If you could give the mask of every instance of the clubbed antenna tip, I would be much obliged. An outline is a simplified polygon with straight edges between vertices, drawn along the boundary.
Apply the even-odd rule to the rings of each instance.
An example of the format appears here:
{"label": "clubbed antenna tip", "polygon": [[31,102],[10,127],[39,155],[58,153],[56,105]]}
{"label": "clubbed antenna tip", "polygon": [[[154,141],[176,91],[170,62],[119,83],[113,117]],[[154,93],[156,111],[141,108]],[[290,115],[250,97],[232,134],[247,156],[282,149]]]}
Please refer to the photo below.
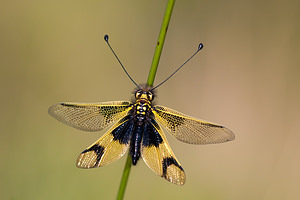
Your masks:
{"label": "clubbed antenna tip", "polygon": [[104,39],[107,43],[108,41],[109,37],[110,36],[106,35],[105,34]]}
{"label": "clubbed antenna tip", "polygon": [[[204,47],[203,43],[200,43],[198,47],[198,51],[199,51]],[[108,37],[107,34],[106,36]]]}

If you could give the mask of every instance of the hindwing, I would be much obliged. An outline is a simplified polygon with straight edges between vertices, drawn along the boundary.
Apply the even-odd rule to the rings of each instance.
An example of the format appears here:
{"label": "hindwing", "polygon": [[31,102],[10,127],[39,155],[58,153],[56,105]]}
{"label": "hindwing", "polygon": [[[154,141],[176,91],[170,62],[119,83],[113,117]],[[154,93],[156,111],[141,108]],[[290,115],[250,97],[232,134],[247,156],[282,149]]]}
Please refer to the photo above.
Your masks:
{"label": "hindwing", "polygon": [[163,132],[155,121],[154,119],[149,119],[144,128],[144,132],[141,151],[142,157],[147,166],[160,176],[171,182],[182,186],[185,182],[186,177],[183,169],[180,164],[177,160],[169,145]]}
{"label": "hindwing", "polygon": [[111,101],[113,102],[93,103],[88,104],[78,103],[61,103],[54,105],[49,108],[48,112],[51,116],[64,123],[75,128],[86,131],[97,131],[102,130],[126,115],[130,109],[131,102],[126,101]]}
{"label": "hindwing", "polygon": [[195,144],[207,144],[220,143],[233,140],[235,137],[233,133],[228,129],[224,126],[205,121],[197,119],[191,117],[176,111],[172,109],[161,106],[154,106],[152,110],[154,114],[156,120],[164,127],[175,137],[179,140],[186,143]]}
{"label": "hindwing", "polygon": [[131,135],[134,125],[133,121],[130,116],[126,116],[119,121],[97,141],[85,150],[80,154],[77,160],[77,167],[82,168],[90,168],[99,167],[110,163],[122,157],[126,152],[128,148]]}

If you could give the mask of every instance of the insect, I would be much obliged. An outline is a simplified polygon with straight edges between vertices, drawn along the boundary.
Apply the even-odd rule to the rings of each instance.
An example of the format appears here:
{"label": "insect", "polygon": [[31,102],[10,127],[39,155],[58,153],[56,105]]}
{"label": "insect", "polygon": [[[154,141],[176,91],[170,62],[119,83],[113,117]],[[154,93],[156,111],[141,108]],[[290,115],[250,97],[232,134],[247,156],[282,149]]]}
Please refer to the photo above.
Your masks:
{"label": "insect", "polygon": [[234,139],[234,134],[224,126],[197,119],[160,105],[153,105],[152,103],[155,98],[155,89],[162,84],[172,76],[200,50],[202,46],[198,48],[197,52],[191,57],[170,76],[164,81],[156,87],[150,87],[147,85],[138,85],[133,81],[112,49],[108,41],[108,36],[105,36],[105,40],[128,76],[137,87],[133,101],[117,101],[97,103],[61,103],[51,106],[48,111],[51,116],[68,125],[83,131],[100,131],[112,125],[112,127],[98,140],[82,152],[77,159],[77,167],[82,168],[92,168],[104,166],[120,158],[129,150],[133,165],[136,165],[141,157],[148,167],[160,176],[171,182],[180,185],[184,185],[186,178],[185,173],[181,165],[175,156],[168,143],[161,127],[162,126],[172,135],[179,140],[186,143],[195,144],[210,144],[226,142]]}

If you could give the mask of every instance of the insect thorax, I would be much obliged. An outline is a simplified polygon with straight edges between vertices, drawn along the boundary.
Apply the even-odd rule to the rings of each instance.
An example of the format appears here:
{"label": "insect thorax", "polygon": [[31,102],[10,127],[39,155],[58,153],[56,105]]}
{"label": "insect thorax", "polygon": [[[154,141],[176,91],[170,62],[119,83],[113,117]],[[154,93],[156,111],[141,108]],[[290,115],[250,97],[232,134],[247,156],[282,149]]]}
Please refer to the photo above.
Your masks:
{"label": "insect thorax", "polygon": [[150,114],[149,112],[151,108],[151,103],[154,98],[154,94],[153,93],[150,89],[149,87],[142,87],[138,89],[137,90],[135,93],[135,98],[136,100],[134,106],[135,113],[137,117],[138,121],[142,121]]}
{"label": "insect thorax", "polygon": [[136,104],[136,114],[141,115],[146,115],[146,114],[149,110],[150,105],[148,104],[150,103],[143,103],[139,102],[137,103]]}
{"label": "insect thorax", "polygon": [[149,102],[137,101],[134,106],[135,107],[134,109],[136,118],[138,125],[141,125],[145,122],[143,121],[150,115],[149,111],[150,112],[151,103]]}

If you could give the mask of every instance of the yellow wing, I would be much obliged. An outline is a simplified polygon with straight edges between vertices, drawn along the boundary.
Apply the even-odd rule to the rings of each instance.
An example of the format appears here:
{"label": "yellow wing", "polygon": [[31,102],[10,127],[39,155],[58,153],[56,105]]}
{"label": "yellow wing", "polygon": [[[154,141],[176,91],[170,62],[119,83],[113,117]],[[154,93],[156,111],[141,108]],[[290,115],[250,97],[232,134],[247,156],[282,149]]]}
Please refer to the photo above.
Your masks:
{"label": "yellow wing", "polygon": [[134,127],[134,121],[130,120],[130,116],[126,116],[118,122],[106,133],[97,141],[85,150],[80,154],[77,160],[77,167],[82,168],[90,168],[99,167],[110,163],[122,157],[126,152],[129,146],[129,144],[131,133]]}
{"label": "yellow wing", "polygon": [[75,128],[86,131],[98,131],[103,129],[123,117],[127,114],[131,107],[130,108],[131,103],[126,101],[111,101],[113,102],[93,103],[89,104],[75,103],[61,103],[54,105],[49,108],[48,112],[51,116],[64,123]]}
{"label": "yellow wing", "polygon": [[219,125],[205,121],[197,119],[192,118],[186,115],[166,107],[160,106],[155,106],[152,111],[153,111],[156,120],[163,126],[175,137],[179,140],[186,143],[195,144],[207,144],[220,143],[228,141],[234,140],[235,136],[230,130],[221,125]]}
{"label": "yellow wing", "polygon": [[152,169],[155,173],[169,181],[178,185],[183,185],[186,179],[184,171],[180,164],[177,160],[169,145],[163,132],[153,118],[151,120],[146,126],[143,137],[141,153],[144,161],[150,169]]}

